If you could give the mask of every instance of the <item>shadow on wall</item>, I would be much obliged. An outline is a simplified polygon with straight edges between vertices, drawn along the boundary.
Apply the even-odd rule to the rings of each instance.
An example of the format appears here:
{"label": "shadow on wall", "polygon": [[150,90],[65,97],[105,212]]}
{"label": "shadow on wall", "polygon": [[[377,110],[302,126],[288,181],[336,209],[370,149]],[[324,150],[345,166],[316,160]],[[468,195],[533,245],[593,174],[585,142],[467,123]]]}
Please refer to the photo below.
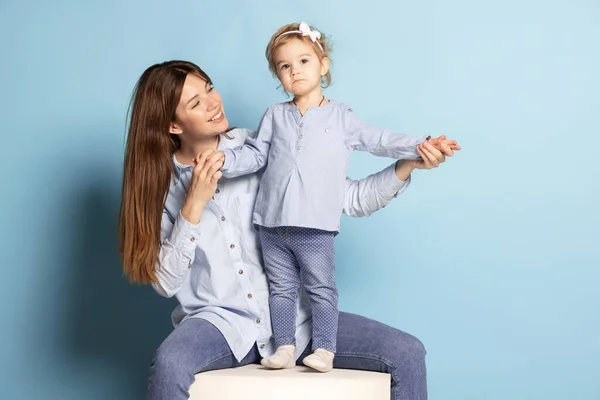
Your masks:
{"label": "shadow on wall", "polygon": [[86,371],[84,375],[93,383],[86,386],[93,392],[89,398],[134,399],[145,398],[149,368],[155,350],[171,331],[170,313],[176,304],[174,300],[161,298],[149,285],[142,286],[130,284],[122,273],[118,250],[118,216],[120,204],[120,180],[103,168],[88,170],[90,185],[79,190],[72,206],[70,224],[72,243],[67,248],[72,251],[66,268],[71,280],[66,286],[65,301],[65,321],[60,326],[65,329],[61,336],[69,363]]}

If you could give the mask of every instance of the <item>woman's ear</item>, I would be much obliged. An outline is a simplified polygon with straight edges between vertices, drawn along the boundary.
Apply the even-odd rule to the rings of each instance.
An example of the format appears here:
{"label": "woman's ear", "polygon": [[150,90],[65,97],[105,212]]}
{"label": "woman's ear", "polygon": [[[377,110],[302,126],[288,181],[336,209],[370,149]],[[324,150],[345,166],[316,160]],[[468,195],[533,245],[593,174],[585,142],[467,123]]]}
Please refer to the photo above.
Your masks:
{"label": "woman's ear", "polygon": [[173,122],[170,123],[169,132],[172,134],[180,134],[183,132],[179,125],[177,123]]}

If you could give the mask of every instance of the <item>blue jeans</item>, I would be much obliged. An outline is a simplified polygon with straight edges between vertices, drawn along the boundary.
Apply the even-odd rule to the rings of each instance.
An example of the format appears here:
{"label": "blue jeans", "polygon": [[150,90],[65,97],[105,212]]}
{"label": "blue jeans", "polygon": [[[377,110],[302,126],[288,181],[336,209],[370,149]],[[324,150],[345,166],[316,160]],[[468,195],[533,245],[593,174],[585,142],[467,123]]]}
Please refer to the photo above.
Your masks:
{"label": "blue jeans", "polygon": [[297,298],[302,280],[312,311],[312,350],[319,348],[328,350],[335,353],[338,322],[338,292],[334,281],[335,267],[335,254],[334,239],[335,233],[316,229],[297,227],[286,227],[268,228],[260,226],[259,232],[263,253],[265,271],[269,281],[269,305],[275,346],[295,345],[296,316]]}
{"label": "blue jeans", "polygon": [[[390,373],[392,378],[391,393],[391,400],[427,400],[425,356],[426,352],[421,342],[413,336],[379,322],[353,314],[340,312],[338,321],[337,352],[334,361],[335,368],[375,371]],[[180,400],[189,398],[188,390],[194,381],[194,374],[205,371],[235,367],[260,362],[261,357],[255,345],[241,362],[237,362],[223,336],[214,326],[205,320],[192,318],[179,325],[166,339],[158,349],[151,368],[147,399],[152,400]],[[310,344],[297,364],[310,352]]]}

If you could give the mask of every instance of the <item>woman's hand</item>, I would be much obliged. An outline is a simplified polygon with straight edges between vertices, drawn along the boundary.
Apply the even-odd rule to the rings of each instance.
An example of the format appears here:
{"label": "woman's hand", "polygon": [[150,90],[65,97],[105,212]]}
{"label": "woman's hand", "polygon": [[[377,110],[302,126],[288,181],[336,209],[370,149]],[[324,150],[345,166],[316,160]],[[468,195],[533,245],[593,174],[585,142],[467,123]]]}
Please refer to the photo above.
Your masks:
{"label": "woman's hand", "polygon": [[193,224],[199,223],[202,212],[207,203],[211,200],[216,190],[218,181],[222,175],[220,170],[224,161],[224,154],[211,149],[206,149],[194,158],[195,167],[194,167],[190,184],[186,200],[181,210],[182,216],[189,222]]}
{"label": "woman's hand", "polygon": [[451,147],[443,141],[440,141],[439,149],[433,144],[427,141],[418,146],[417,150],[423,160],[412,160],[414,165],[415,169],[430,169],[439,167],[446,160],[446,156],[450,157],[454,154]]}
{"label": "woman's hand", "polygon": [[[399,160],[396,164],[395,172],[397,176],[401,181],[405,181],[412,172],[416,169],[430,169],[439,167],[442,163],[446,161],[446,157],[450,157],[454,155],[454,150],[460,150],[460,146],[457,145],[456,141],[448,141],[445,136],[440,136],[439,138],[431,139],[417,146],[417,150],[423,160]],[[440,149],[436,148],[437,145]]]}

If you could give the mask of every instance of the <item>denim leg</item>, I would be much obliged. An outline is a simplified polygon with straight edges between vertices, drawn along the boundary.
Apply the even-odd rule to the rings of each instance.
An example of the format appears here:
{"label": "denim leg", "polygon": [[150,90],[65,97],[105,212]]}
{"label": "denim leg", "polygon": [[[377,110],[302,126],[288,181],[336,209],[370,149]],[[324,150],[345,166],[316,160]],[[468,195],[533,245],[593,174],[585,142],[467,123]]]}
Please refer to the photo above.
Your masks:
{"label": "denim leg", "polygon": [[147,399],[152,400],[183,400],[189,398],[189,389],[194,381],[194,374],[205,371],[235,367],[260,362],[260,356],[255,345],[241,362],[237,362],[221,332],[207,321],[199,318],[192,318],[183,322],[165,339],[156,352],[150,371]]}
{"label": "denim leg", "polygon": [[296,258],[288,246],[289,229],[285,227],[277,228],[270,228],[260,227],[259,232],[263,253],[264,267],[269,283],[269,303],[273,333],[276,347],[287,345],[295,345],[296,315],[298,296],[300,284],[300,275]]}
{"label": "denim leg", "polygon": [[[339,320],[337,342],[337,352],[334,361],[334,368],[365,370],[391,373],[391,400],[427,400],[427,390],[425,356],[426,352],[424,346],[416,337],[384,324],[355,314],[339,312]],[[309,354],[308,348],[297,362],[299,366],[303,357]]]}
{"label": "denim leg", "polygon": [[334,281],[335,265],[334,233],[322,230],[303,228],[293,228],[290,236],[291,246],[297,258],[304,287],[311,305],[313,326],[312,339],[312,350],[320,348],[336,352],[336,340],[338,324],[338,292]]}

